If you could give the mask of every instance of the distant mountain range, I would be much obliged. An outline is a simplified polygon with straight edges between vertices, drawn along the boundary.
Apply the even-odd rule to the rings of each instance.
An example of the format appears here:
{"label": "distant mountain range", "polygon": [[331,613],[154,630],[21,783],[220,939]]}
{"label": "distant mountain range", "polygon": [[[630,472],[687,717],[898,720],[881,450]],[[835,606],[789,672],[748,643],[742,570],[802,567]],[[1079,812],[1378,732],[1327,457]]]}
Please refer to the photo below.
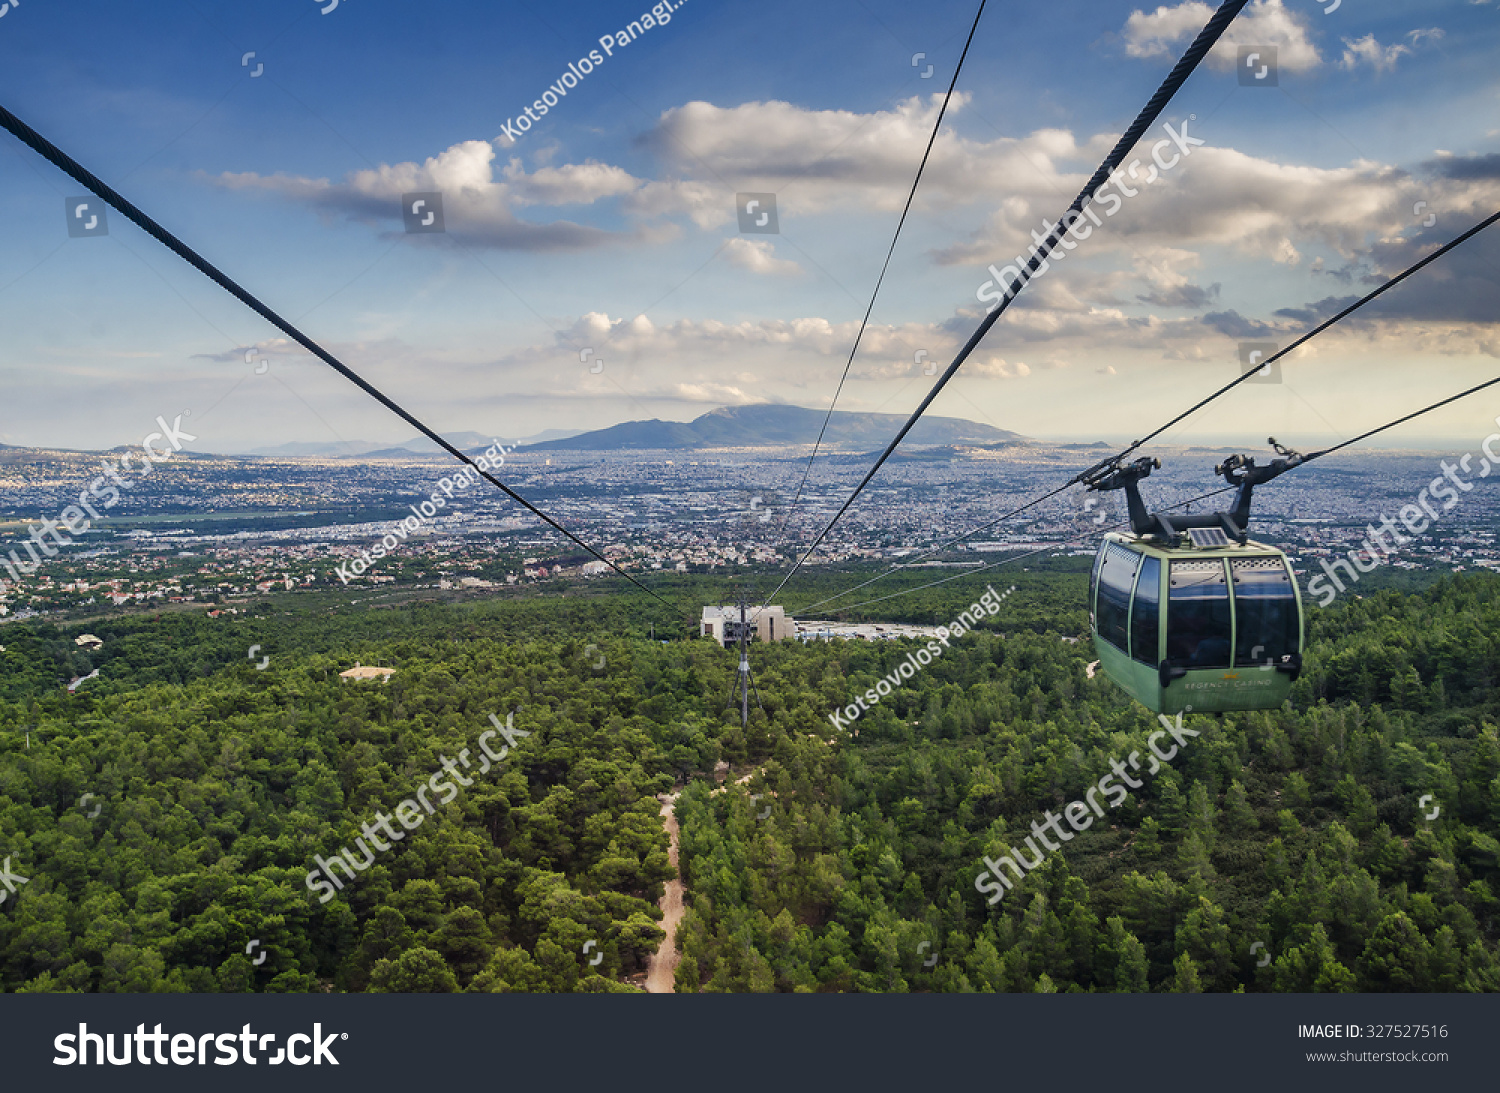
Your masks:
{"label": "distant mountain range", "polygon": [[[525,451],[588,451],[640,449],[673,450],[810,445],[816,440],[827,411],[784,405],[758,405],[718,408],[688,423],[655,420],[628,422],[592,432],[526,445]],[[861,450],[887,445],[905,421],[907,415],[874,413],[834,412],[823,443],[832,449]],[[907,443],[917,445],[991,445],[1025,440],[1020,434],[956,418],[924,417],[908,436]]]}
{"label": "distant mountain range", "polygon": [[[591,432],[551,429],[524,438],[498,437],[465,430],[446,434],[446,440],[469,455],[480,454],[497,439],[524,452],[650,450],[689,450],[723,448],[759,448],[810,445],[816,440],[827,411],[780,404],[761,404],[715,409],[687,423],[656,420],[627,422]],[[1018,433],[957,418],[924,416],[908,435],[898,458],[928,462],[959,457],[955,448],[1000,447],[1029,439]],[[223,454],[235,456],[283,459],[314,458],[395,459],[442,454],[437,445],[421,436],[394,445],[357,440],[342,442],[292,442]],[[852,457],[881,451],[896,434],[908,415],[836,411],[829,421],[823,448]]]}

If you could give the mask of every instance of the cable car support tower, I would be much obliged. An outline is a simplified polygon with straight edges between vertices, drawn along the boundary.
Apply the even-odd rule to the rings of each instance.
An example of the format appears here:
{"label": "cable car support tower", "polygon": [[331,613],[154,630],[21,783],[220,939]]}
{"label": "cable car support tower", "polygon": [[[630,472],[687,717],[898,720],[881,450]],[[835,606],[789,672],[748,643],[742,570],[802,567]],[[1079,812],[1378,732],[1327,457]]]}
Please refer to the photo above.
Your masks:
{"label": "cable car support tower", "polygon": [[731,688],[730,699],[725,708],[733,708],[735,689],[739,691],[739,700],[742,728],[748,728],[749,718],[749,697],[753,692],[757,705],[763,714],[766,712],[758,691],[755,686],[748,657],[749,625],[748,602],[743,590],[738,598],[739,616],[737,648],[739,656],[739,662],[735,681]]}

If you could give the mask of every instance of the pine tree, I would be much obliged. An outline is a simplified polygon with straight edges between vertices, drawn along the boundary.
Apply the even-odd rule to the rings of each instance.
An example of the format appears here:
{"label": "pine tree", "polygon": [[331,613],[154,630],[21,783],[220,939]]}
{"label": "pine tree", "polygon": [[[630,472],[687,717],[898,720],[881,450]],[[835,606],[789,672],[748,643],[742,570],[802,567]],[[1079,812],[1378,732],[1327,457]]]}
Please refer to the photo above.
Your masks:
{"label": "pine tree", "polygon": [[1156,811],[1159,816],[1163,832],[1174,838],[1180,835],[1184,828],[1184,818],[1185,806],[1179,784],[1179,778],[1175,771],[1168,769],[1162,772],[1157,784],[1157,804]]}
{"label": "pine tree", "polygon": [[1160,826],[1155,817],[1147,816],[1142,822],[1134,843],[1134,849],[1141,858],[1147,860],[1154,860],[1159,856],[1161,849],[1159,834]]}
{"label": "pine tree", "polygon": [[1224,911],[1207,898],[1199,897],[1196,905],[1187,914],[1177,932],[1176,945],[1180,952],[1193,958],[1195,967],[1201,971],[1209,988],[1222,991],[1230,989],[1234,978],[1234,964],[1230,929],[1224,920]]}
{"label": "pine tree", "polygon": [[1187,811],[1187,831],[1197,836],[1208,853],[1212,853],[1216,844],[1217,834],[1214,819],[1214,811],[1206,788],[1202,782],[1195,782],[1189,790]]}
{"label": "pine tree", "polygon": [[1179,863],[1186,873],[1205,882],[1211,882],[1217,874],[1210,860],[1210,853],[1201,835],[1197,832],[1190,832],[1181,844],[1178,856]]}
{"label": "pine tree", "polygon": [[1462,956],[1455,932],[1450,926],[1445,925],[1438,930],[1428,954],[1427,977],[1428,989],[1438,992],[1452,992],[1458,990],[1463,977]]}
{"label": "pine tree", "polygon": [[1123,949],[1116,973],[1117,992],[1128,993],[1146,993],[1149,989],[1148,975],[1149,967],[1144,945],[1132,935],[1127,934],[1123,942]]}
{"label": "pine tree", "polygon": [[1257,825],[1254,813],[1249,804],[1244,786],[1236,780],[1231,782],[1225,796],[1225,820],[1227,829],[1236,835],[1242,835],[1254,830]]}
{"label": "pine tree", "polygon": [[1202,993],[1203,987],[1199,976],[1197,967],[1191,956],[1184,952],[1173,963],[1174,973],[1172,990],[1177,993]]}
{"label": "pine tree", "polygon": [[1283,803],[1289,808],[1295,811],[1305,811],[1310,805],[1311,798],[1307,781],[1301,771],[1292,771],[1283,782]]}
{"label": "pine tree", "polygon": [[1427,972],[1430,962],[1430,945],[1409,917],[1401,911],[1385,916],[1365,947],[1360,960],[1360,971],[1363,990],[1382,992],[1415,992],[1428,990]]}
{"label": "pine tree", "polygon": [[1106,923],[1106,933],[1101,942],[1097,964],[1112,971],[1113,987],[1116,993],[1144,993],[1149,989],[1148,978],[1148,962],[1144,946],[1126,927],[1123,919],[1113,915]]}

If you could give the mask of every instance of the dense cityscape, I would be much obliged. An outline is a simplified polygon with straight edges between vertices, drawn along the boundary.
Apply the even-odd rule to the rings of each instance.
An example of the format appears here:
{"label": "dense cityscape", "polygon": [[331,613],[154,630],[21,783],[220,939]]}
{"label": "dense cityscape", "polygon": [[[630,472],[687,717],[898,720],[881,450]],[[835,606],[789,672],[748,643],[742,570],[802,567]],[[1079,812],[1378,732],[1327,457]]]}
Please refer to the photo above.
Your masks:
{"label": "dense cityscape", "polygon": [[[101,455],[8,448],[0,469],[0,616],[23,618],[111,606],[227,603],[275,590],[393,585],[462,590],[593,577],[609,570],[486,484],[453,490],[453,462],[435,456],[281,459],[179,454],[126,493],[119,507],[44,550],[25,547],[49,515],[64,512],[100,465]],[[555,452],[512,455],[501,479],[592,542],[625,571],[712,573],[788,565],[869,466],[865,454],[828,453],[817,461],[789,522],[786,518],[806,465],[806,449],[760,449],[685,452]],[[917,566],[979,566],[1017,552],[1091,553],[1098,533],[1121,522],[1124,507],[1117,495],[1085,494],[1079,487],[1010,520],[998,518],[1056,486],[1103,454],[1102,447],[1020,443],[993,447],[915,449],[892,462],[810,560],[810,566],[912,559]],[[1369,531],[1413,504],[1463,453],[1389,451],[1346,454],[1263,487],[1256,496],[1254,535],[1287,548],[1304,579],[1321,571],[1320,562],[1368,550]],[[1425,503],[1438,515],[1389,558],[1393,567],[1431,570],[1500,569],[1495,530],[1499,495],[1471,461],[1447,504]],[[1211,470],[1226,453],[1194,448],[1162,450],[1164,465],[1144,487],[1148,504],[1165,510],[1220,487]],[[409,517],[408,508],[447,481],[454,501],[361,574],[351,574],[347,565]],[[925,552],[978,529],[978,533],[928,557]]]}

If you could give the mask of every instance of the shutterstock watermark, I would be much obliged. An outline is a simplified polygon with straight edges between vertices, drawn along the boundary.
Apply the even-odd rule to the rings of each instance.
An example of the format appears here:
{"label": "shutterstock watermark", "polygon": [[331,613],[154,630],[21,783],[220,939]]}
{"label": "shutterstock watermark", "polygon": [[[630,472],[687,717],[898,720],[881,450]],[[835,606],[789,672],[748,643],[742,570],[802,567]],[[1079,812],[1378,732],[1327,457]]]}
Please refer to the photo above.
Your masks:
{"label": "shutterstock watermark", "polygon": [[[166,461],[186,443],[198,438],[182,429],[182,419],[191,412],[186,410],[169,425],[160,415],[155,421],[161,430],[149,434],[140,442],[141,454],[127,453],[115,461],[103,461],[100,465],[101,475],[80,492],[77,504],[66,506],[55,519],[45,519],[29,528],[30,539],[19,544],[32,561],[23,563],[17,549],[10,549],[7,558],[0,558],[0,565],[15,583],[34,572],[43,561],[57,556],[58,548],[74,545],[69,535],[80,535],[90,529],[93,521],[107,518],[99,509],[110,510],[120,502],[123,490],[131,489],[138,479],[148,476],[157,464]],[[7,592],[7,582],[0,578],[0,594]],[[137,477],[127,479],[120,474],[122,470]]]}
{"label": "shutterstock watermark", "polygon": [[988,584],[986,593],[947,627],[937,627],[937,637],[913,653],[909,653],[904,661],[849,705],[828,715],[835,727],[847,730],[850,724],[891,693],[903,682],[909,680],[943,653],[951,640],[972,629],[980,618],[994,615],[999,609],[1001,601],[1014,591],[1014,586],[1005,593],[998,593]]}
{"label": "shutterstock watermark", "polygon": [[[1471,467],[1476,455],[1467,452],[1455,465],[1445,460],[1440,462],[1441,473],[1419,492],[1415,504],[1405,504],[1396,517],[1413,537],[1424,534],[1445,513],[1456,507],[1463,495],[1473,490],[1475,485],[1459,472],[1486,478],[1500,469],[1500,433],[1493,433],[1481,443],[1481,464],[1477,472]],[[1367,524],[1367,537],[1356,550],[1347,551],[1345,559],[1319,559],[1324,572],[1308,583],[1308,592],[1317,597],[1320,608],[1330,606],[1338,595],[1359,582],[1361,577],[1389,561],[1399,548],[1413,540],[1399,531],[1394,520],[1383,513],[1381,525]],[[1441,511],[1434,506],[1437,501],[1442,501]]]}
{"label": "shutterstock watermark", "polygon": [[[1204,145],[1206,141],[1189,135],[1188,124],[1197,118],[1191,114],[1178,131],[1169,123],[1162,123],[1167,136],[1153,145],[1145,176],[1138,174],[1143,163],[1140,158],[1133,160],[1122,173],[1118,169],[1080,211],[1069,210],[1059,225],[1043,219],[1041,229],[1032,229],[1033,243],[1027,257],[1017,256],[1014,262],[998,269],[993,263],[988,267],[992,278],[981,285],[976,294],[978,301],[988,304],[987,312],[994,310],[1019,290],[1022,271],[1030,260],[1038,255],[1044,242],[1056,232],[1061,232],[1058,242],[1062,250],[1054,249],[1050,258],[1042,258],[1031,279],[1043,276],[1053,262],[1062,260],[1104,223],[1094,210],[1095,203],[1102,206],[1106,217],[1113,217],[1123,207],[1124,199],[1137,196],[1141,190],[1130,185],[1126,178],[1144,185],[1151,185],[1190,155],[1193,148]],[[1118,192],[1109,192],[1110,185]]]}
{"label": "shutterstock watermark", "polygon": [[[1141,772],[1140,752],[1132,752],[1126,761],[1111,760],[1111,771],[1088,789],[1083,800],[1069,803],[1059,815],[1046,810],[1045,821],[1032,821],[1031,834],[1023,842],[1031,852],[1031,859],[1013,845],[1008,854],[997,859],[986,857],[984,861],[988,871],[975,876],[975,887],[993,907],[1029,872],[1040,867],[1047,853],[1055,852],[1106,813],[1094,795],[1103,793],[1111,810],[1117,808],[1128,798],[1130,789],[1140,789],[1146,782],[1132,777],[1129,771]],[[1183,714],[1178,714],[1175,721],[1164,715],[1158,716],[1163,728],[1150,736],[1147,742],[1150,749],[1148,776],[1156,775],[1164,763],[1170,762],[1187,743],[1186,737],[1198,737],[1199,732],[1183,727]],[[1166,752],[1158,747],[1158,741],[1169,735],[1175,742]],[[1053,842],[1044,833],[1050,829],[1060,841]],[[1072,831],[1063,830],[1061,823],[1064,817]],[[1006,876],[1003,866],[1008,866],[1015,877]]]}
{"label": "shutterstock watermark", "polygon": [[0,903],[4,903],[10,895],[18,893],[16,885],[30,883],[28,878],[12,871],[11,859],[8,855],[4,860],[3,866],[0,866],[0,886],[4,886],[0,893]]}
{"label": "shutterstock watermark", "polygon": [[418,505],[408,506],[413,515],[397,523],[391,532],[362,552],[357,560],[337,566],[335,572],[344,585],[364,573],[378,560],[391,553],[412,534],[430,522],[455,494],[480,480],[480,472],[498,468],[503,465],[505,455],[515,449],[508,449],[496,440],[477,461],[477,467],[466,465],[458,475],[452,478],[443,478],[427,500]]}
{"label": "shutterstock watermark", "polygon": [[[445,755],[440,757],[442,769],[417,788],[414,797],[401,801],[391,813],[376,811],[374,821],[366,821],[361,828],[364,837],[354,840],[360,852],[359,861],[347,846],[330,858],[316,857],[317,867],[306,874],[305,883],[310,891],[321,892],[319,903],[328,903],[345,883],[335,875],[334,869],[342,869],[350,881],[374,863],[376,852],[387,852],[391,847],[373,827],[394,842],[404,840],[406,831],[416,830],[436,808],[427,793],[444,794],[436,804],[447,805],[457,798],[460,786],[467,787],[475,782],[461,773],[459,768],[471,769],[469,748],[459,751],[457,763]],[[529,732],[514,728],[512,712],[502,724],[494,714],[489,715],[494,728],[486,731],[478,739],[478,747],[481,752],[479,774],[485,774],[506,758],[519,739],[529,736]],[[488,742],[497,735],[503,736],[505,743],[498,753],[492,750]],[[389,822],[394,818],[404,830],[399,832]]]}
{"label": "shutterstock watermark", "polygon": [[[330,1033],[324,1037],[321,1023],[314,1023],[312,1033],[295,1033],[286,1038],[285,1046],[270,1052],[278,1037],[275,1033],[257,1034],[249,1022],[238,1032],[194,1034],[163,1032],[161,1023],[154,1024],[154,1032],[146,1033],[144,1023],[138,1024],[134,1032],[119,1033],[121,1051],[117,1057],[115,1050],[116,1033],[90,1033],[87,1023],[79,1023],[77,1033],[61,1033],[54,1038],[54,1066],[124,1065],[229,1066],[242,1062],[252,1066],[262,1062],[272,1066],[288,1063],[294,1066],[341,1065],[330,1048],[336,1040],[348,1040],[348,1033]],[[217,1053],[210,1059],[210,1047]]]}
{"label": "shutterstock watermark", "polygon": [[673,14],[684,6],[687,0],[663,0],[619,31],[598,38],[599,46],[568,65],[568,69],[519,115],[502,123],[503,133],[514,143],[537,122],[559,104],[564,97],[596,69],[602,67],[607,59],[613,57],[615,50],[625,48],[651,28],[668,25]]}

